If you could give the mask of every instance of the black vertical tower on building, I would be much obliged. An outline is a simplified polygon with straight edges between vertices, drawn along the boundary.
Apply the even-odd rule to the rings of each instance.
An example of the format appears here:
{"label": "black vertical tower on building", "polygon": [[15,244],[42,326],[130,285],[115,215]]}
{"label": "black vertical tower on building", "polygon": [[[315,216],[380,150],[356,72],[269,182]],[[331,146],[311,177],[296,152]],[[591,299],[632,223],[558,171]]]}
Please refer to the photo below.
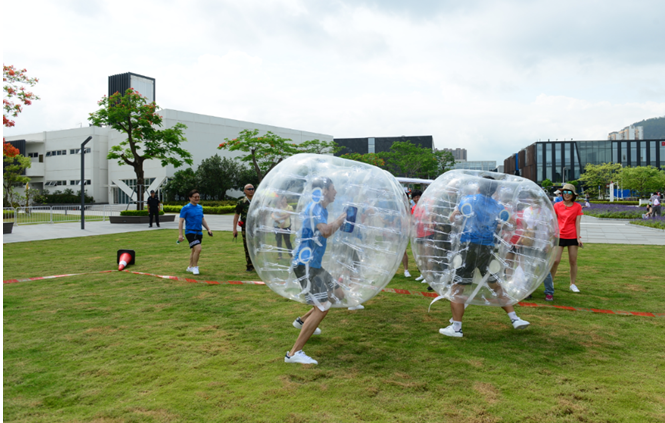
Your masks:
{"label": "black vertical tower on building", "polygon": [[128,73],[112,75],[108,77],[108,96],[110,96],[117,92],[124,94],[128,88],[133,88],[148,99],[149,103],[156,101],[155,94],[156,96],[156,79],[129,72]]}

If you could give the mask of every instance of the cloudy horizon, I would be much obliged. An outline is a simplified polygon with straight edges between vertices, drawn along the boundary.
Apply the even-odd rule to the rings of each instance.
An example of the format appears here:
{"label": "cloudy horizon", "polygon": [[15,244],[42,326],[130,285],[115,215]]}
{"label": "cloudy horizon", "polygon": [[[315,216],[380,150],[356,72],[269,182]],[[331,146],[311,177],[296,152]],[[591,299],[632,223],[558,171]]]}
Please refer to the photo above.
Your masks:
{"label": "cloudy horizon", "polygon": [[611,2],[480,1],[476,2],[434,1],[307,1],[290,0],[233,2],[221,1],[27,1],[5,4],[5,29],[4,64],[28,69],[28,74],[41,80],[32,90],[41,98],[16,118],[16,128],[3,128],[5,136],[86,126],[88,113],[97,110],[97,101],[106,94],[108,75],[130,72],[156,78],[156,101],[160,107],[327,134],[338,138],[378,136],[433,135],[436,148],[467,148],[469,160],[495,160],[501,165],[505,158],[539,139],[597,140],[642,119],[665,116],[665,59],[662,54],[665,28],[659,20],[665,10],[665,3],[657,1]]}

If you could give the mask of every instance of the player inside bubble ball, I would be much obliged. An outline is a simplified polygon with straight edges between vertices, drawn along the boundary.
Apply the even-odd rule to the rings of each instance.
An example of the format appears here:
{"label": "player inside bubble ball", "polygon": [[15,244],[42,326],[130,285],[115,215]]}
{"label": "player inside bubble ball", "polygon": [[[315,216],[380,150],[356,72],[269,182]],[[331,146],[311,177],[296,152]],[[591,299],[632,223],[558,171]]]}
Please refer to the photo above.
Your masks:
{"label": "player inside bubble ball", "polygon": [[[495,245],[495,233],[500,220],[499,215],[505,208],[492,197],[498,188],[498,183],[491,176],[484,176],[480,183],[476,194],[465,196],[450,216],[450,221],[454,222],[458,216],[462,215],[461,210],[470,210],[466,217],[460,240],[462,244],[461,255],[463,264],[457,271],[452,290],[452,296],[461,298],[467,286],[472,284],[474,272],[476,267],[484,277],[489,271]],[[462,322],[465,309],[465,301],[459,302],[451,301],[452,324],[439,330],[441,334],[452,337],[463,337]],[[528,327],[530,323],[518,317],[512,306],[508,305],[502,307],[508,315],[515,329],[522,329]],[[488,279],[489,288],[495,292],[500,299],[503,295],[503,290],[495,277],[492,273]]]}
{"label": "player inside bubble ball", "polygon": [[298,337],[293,347],[285,356],[285,363],[319,364],[307,355],[301,350],[312,335],[321,333],[318,326],[328,312],[333,302],[339,302],[344,299],[344,292],[329,273],[322,266],[322,260],[326,250],[327,240],[343,225],[346,216],[346,212],[328,224],[327,206],[335,201],[337,192],[331,179],[326,177],[321,177],[314,180],[312,184],[312,193],[313,201],[307,205],[301,214],[302,222],[299,245],[295,251],[293,260],[294,272],[306,295],[307,303],[313,305],[312,309],[304,315],[296,319],[292,324],[297,328],[301,329]]}

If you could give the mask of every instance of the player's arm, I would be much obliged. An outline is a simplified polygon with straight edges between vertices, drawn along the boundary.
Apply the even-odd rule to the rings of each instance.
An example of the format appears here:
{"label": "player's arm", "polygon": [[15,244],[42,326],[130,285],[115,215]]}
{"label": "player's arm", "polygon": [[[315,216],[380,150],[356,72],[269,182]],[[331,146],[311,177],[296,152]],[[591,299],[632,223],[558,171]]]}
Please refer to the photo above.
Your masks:
{"label": "player's arm", "polygon": [[209,235],[212,236],[212,231],[209,227],[204,217],[202,217],[202,223],[203,227],[205,227]]}
{"label": "player's arm", "polygon": [[583,245],[581,237],[581,221],[582,215],[578,215],[576,218],[575,225],[576,229],[576,233],[579,246],[581,246]]}
{"label": "player's arm", "polygon": [[330,223],[319,223],[316,227],[319,232],[324,238],[328,238],[336,232],[341,226],[343,224],[346,217],[346,213],[342,213],[337,219]]}
{"label": "player's arm", "polygon": [[236,237],[237,235],[237,227],[239,216],[240,215],[236,212],[234,216],[233,223],[233,236]]}

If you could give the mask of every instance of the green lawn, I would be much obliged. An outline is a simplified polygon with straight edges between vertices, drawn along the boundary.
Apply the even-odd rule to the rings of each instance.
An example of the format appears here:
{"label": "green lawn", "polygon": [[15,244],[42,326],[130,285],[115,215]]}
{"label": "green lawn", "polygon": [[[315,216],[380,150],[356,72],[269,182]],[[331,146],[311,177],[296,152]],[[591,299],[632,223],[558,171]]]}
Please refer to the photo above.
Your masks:
{"label": "green lawn", "polygon": [[[451,315],[446,301],[438,301],[428,314],[429,298],[381,292],[362,311],[332,310],[321,326],[323,334],[312,338],[304,350],[321,363],[317,366],[286,365],[282,357],[298,336],[290,322],[308,307],[282,298],[262,285],[204,285],[115,272],[3,285],[4,291],[4,421],[41,422],[178,422],[183,421],[348,422],[364,421],[415,422],[665,422],[665,317],[618,316],[545,308],[517,307],[518,314],[533,324],[525,331],[513,331],[502,309],[473,306],[466,312],[463,339],[446,338],[438,333]],[[176,244],[176,230],[158,230],[149,232],[4,245],[3,279],[114,270],[117,248],[131,248],[137,251],[137,262],[130,270],[186,277],[188,246]],[[555,305],[664,313],[665,246],[588,245],[580,252],[579,295],[567,291],[567,262],[555,280]],[[217,232],[213,238],[204,238],[200,280],[258,280],[257,274],[244,272],[242,242],[232,243],[230,232]],[[401,270],[388,287],[425,291],[426,285],[403,278]],[[545,303],[541,286],[530,301]]]}

